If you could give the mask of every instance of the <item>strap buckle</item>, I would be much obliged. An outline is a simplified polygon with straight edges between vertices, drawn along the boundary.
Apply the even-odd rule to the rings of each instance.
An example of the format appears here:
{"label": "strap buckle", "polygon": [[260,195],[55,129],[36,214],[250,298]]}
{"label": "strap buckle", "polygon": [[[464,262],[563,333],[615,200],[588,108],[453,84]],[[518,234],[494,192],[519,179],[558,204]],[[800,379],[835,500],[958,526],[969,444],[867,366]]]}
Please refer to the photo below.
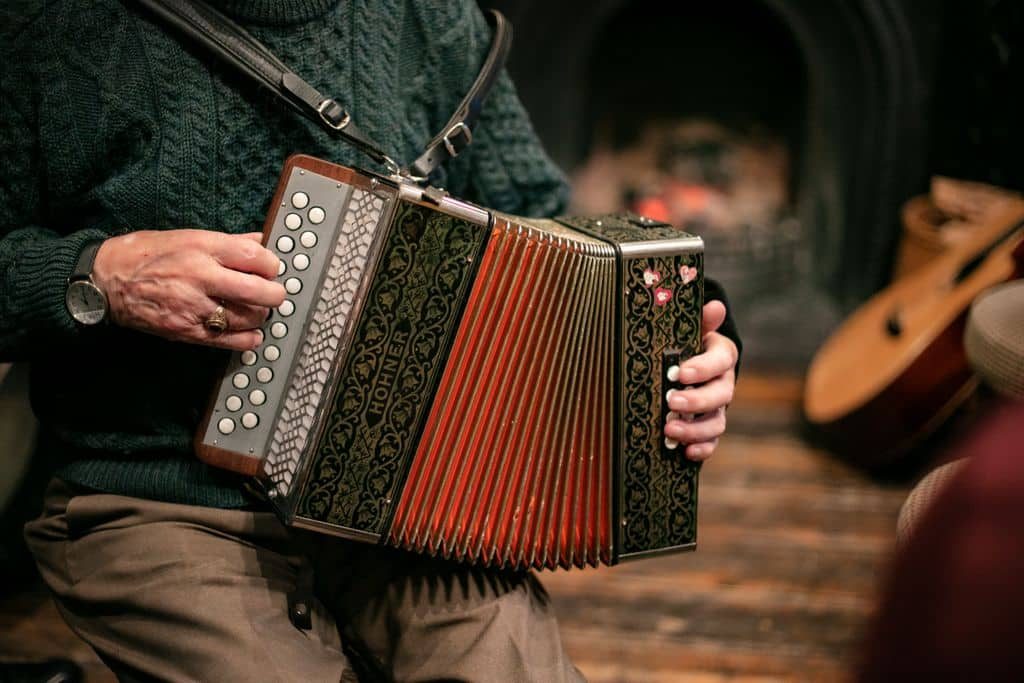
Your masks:
{"label": "strap buckle", "polygon": [[471,129],[462,121],[458,121],[447,129],[442,137],[443,142],[447,151],[452,158],[457,157],[460,151],[456,149],[454,144],[451,138],[459,132],[463,133],[465,137],[465,143],[461,146],[464,148],[472,143],[473,137]]}
{"label": "strap buckle", "polygon": [[396,177],[408,177],[408,174],[403,172],[403,171],[399,164],[392,158],[386,155],[382,155],[381,163],[385,166],[390,175]]}
{"label": "strap buckle", "polygon": [[[347,127],[351,120],[351,115],[332,98],[326,98],[317,106],[317,112],[324,123],[335,130],[340,131]],[[328,114],[328,110],[335,106],[344,114],[340,121]]]}

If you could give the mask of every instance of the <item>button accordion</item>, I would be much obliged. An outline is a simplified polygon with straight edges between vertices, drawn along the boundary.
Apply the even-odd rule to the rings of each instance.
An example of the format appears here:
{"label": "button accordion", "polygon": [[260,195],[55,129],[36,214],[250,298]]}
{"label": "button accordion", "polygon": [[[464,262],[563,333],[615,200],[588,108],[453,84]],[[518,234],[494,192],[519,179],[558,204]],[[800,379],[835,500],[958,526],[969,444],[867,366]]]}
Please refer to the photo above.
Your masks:
{"label": "button accordion", "polygon": [[297,155],[287,161],[264,228],[264,243],[281,258],[279,276],[288,298],[266,321],[261,347],[232,355],[196,437],[197,455],[207,463],[254,476],[285,524],[481,565],[518,568],[580,567],[695,547],[698,465],[685,459],[682,446],[663,436],[668,393],[685,388],[677,382],[679,363],[699,351],[703,290],[703,241],[664,224],[628,214],[595,218],[525,219],[490,211],[419,186]]}

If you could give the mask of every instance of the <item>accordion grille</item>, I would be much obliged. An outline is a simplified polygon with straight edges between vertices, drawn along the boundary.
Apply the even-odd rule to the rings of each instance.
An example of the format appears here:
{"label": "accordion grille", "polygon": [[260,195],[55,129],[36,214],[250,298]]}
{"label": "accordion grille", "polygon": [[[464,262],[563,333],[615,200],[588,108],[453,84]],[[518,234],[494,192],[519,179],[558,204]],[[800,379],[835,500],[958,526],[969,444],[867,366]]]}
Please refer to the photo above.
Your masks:
{"label": "accordion grille", "polygon": [[321,405],[331,369],[347,338],[345,331],[357,294],[360,283],[365,273],[373,240],[384,205],[384,199],[370,192],[354,189],[317,298],[305,338],[296,360],[294,375],[288,388],[264,464],[265,472],[274,488],[280,495],[289,495],[300,474],[300,463],[317,420],[317,407]]}
{"label": "accordion grille", "polygon": [[605,244],[559,228],[545,229],[498,220],[484,255],[435,400],[427,420],[390,530],[390,542],[406,549],[492,566],[549,568],[591,565],[611,562],[613,407],[614,253]]}

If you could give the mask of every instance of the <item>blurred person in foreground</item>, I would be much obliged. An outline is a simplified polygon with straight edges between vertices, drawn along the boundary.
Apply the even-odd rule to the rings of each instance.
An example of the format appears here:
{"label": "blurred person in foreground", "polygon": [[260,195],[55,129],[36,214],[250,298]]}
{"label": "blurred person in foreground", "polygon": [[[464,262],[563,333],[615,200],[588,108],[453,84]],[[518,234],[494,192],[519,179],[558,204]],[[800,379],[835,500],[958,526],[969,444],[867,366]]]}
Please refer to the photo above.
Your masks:
{"label": "blurred person in foreground", "polygon": [[953,451],[967,459],[959,472],[947,482],[896,553],[883,589],[880,607],[870,626],[858,675],[860,681],[1014,681],[1024,677],[1024,652],[1021,622],[1024,608],[1024,402],[1005,405]]}

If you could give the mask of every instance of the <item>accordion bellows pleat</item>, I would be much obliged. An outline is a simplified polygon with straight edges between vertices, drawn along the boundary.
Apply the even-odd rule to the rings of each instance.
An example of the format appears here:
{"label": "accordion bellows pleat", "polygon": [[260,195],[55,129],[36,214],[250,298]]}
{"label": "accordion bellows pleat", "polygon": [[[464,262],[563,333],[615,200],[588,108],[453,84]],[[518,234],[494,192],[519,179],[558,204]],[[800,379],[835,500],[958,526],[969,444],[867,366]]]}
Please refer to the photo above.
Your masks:
{"label": "accordion bellows pleat", "polygon": [[[407,488],[392,525],[391,542],[403,548],[487,564],[522,566],[581,566],[610,560],[610,475],[613,396],[606,380],[614,368],[611,347],[615,251],[608,245],[578,234],[572,238],[498,219],[479,269],[494,276],[477,278],[430,416],[408,475]],[[467,453],[478,455],[470,463],[462,460]]]}

